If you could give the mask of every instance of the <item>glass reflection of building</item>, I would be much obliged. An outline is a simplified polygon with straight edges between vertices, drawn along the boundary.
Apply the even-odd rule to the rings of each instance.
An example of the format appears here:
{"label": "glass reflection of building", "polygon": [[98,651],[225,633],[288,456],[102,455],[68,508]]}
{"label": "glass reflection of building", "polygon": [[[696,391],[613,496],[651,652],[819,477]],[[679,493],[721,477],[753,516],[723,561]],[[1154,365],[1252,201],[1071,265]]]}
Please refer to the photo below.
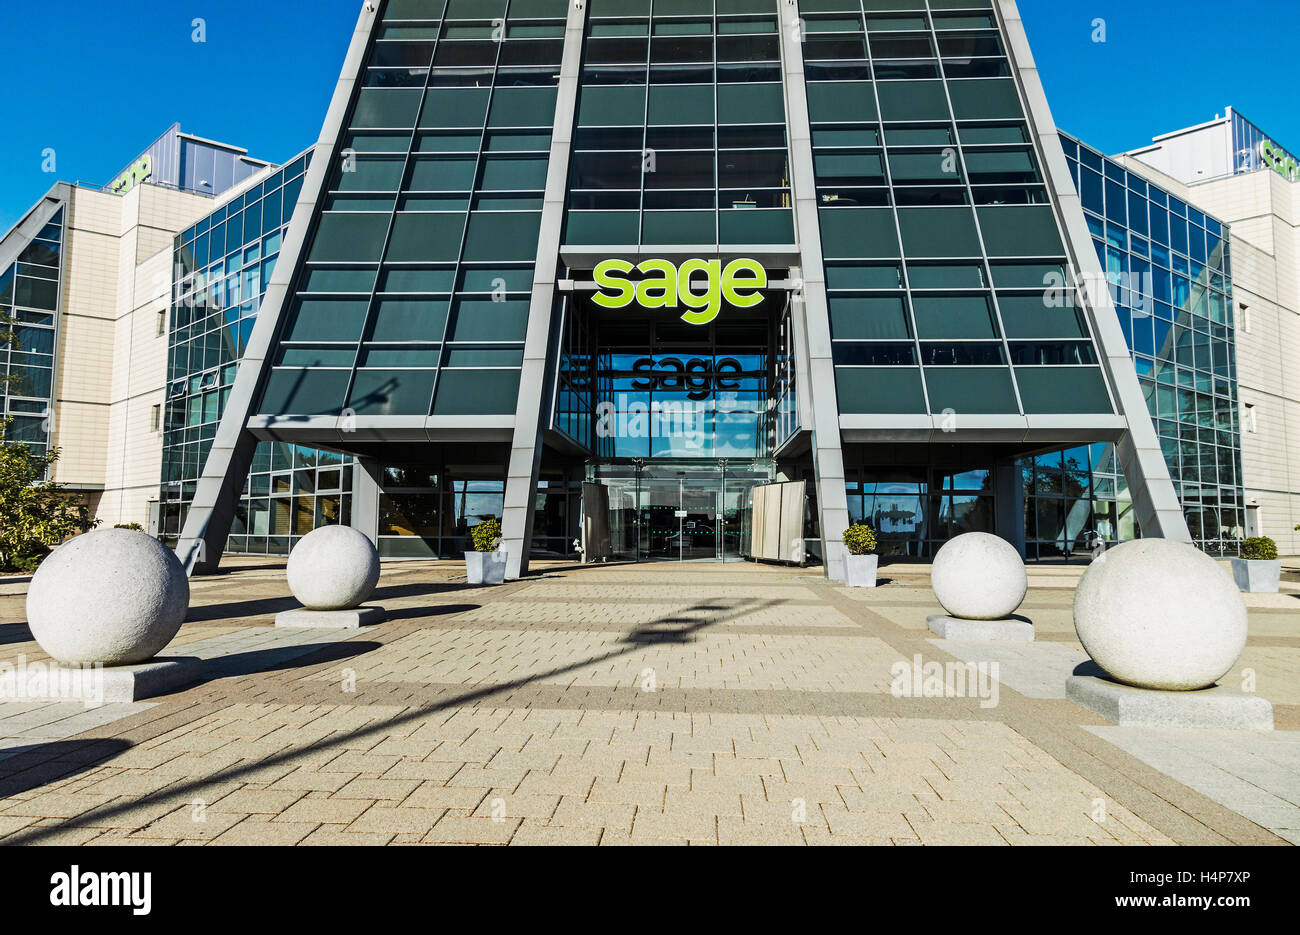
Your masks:
{"label": "glass reflection of building", "polygon": [[[262,299],[269,282],[310,161],[310,151],[230,199],[176,237],[173,301],[169,318],[168,398],[164,424],[161,533],[165,541],[174,542],[181,529],[203,463],[214,437]],[[320,525],[350,523],[353,481],[351,459],[335,452],[282,443],[259,443],[248,480],[236,511],[229,547],[233,553],[287,554],[295,540]]]}
{"label": "glass reflection of building", "polygon": [[4,441],[12,443],[25,443],[35,455],[43,455],[49,448],[50,414],[53,410],[53,377],[55,362],[56,315],[60,306],[65,207],[59,206],[36,234],[23,243],[15,259],[0,272],[0,332],[13,335],[12,339],[0,343],[0,418],[8,417],[9,421],[4,428]]}
{"label": "glass reflection of building", "polygon": [[[1229,242],[1224,225],[1072,137],[1061,134],[1066,156],[1154,425],[1194,540],[1206,551],[1235,554],[1244,523]],[[1056,558],[1064,554],[1089,552],[1084,540],[1122,541],[1137,536],[1127,484],[1109,444],[1051,453],[1022,463],[1027,494],[1026,535],[1029,557]]]}

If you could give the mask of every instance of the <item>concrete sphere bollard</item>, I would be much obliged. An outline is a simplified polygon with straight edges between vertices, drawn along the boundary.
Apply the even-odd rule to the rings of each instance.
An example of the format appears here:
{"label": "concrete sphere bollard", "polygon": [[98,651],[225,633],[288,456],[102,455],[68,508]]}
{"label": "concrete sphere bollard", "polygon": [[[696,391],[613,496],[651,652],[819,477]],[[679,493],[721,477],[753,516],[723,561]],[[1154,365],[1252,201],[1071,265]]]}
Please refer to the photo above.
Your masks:
{"label": "concrete sphere bollard", "polygon": [[975,532],[959,535],[942,546],[936,555],[932,565],[931,582],[936,598],[952,617],[974,620],[995,620],[1008,617],[1020,606],[1027,592],[1027,575],[1022,558],[1011,544],[995,535]]}
{"label": "concrete sphere bollard", "polygon": [[1232,668],[1247,644],[1247,613],[1244,601],[1230,574],[1207,555],[1188,544],[1162,539],[1144,539],[1123,543],[1094,560],[1077,587],[1073,609],[1077,636],[1092,659],[1114,679],[1143,689],[1192,690],[1213,685]]}
{"label": "concrete sphere bollard", "polygon": [[286,570],[289,587],[296,598],[307,608],[313,610],[343,610],[357,607],[373,594],[380,576],[380,561],[375,546],[364,534],[350,527],[333,525],[318,528],[302,538],[291,551]]}
{"label": "concrete sphere bollard", "polygon": [[189,587],[185,570],[172,550],[144,532],[122,529],[102,529],[86,533],[61,544],[40,566],[30,582],[26,604],[28,623],[39,646],[54,659],[67,664],[131,665],[151,659],[172,641],[184,621],[189,606]]}

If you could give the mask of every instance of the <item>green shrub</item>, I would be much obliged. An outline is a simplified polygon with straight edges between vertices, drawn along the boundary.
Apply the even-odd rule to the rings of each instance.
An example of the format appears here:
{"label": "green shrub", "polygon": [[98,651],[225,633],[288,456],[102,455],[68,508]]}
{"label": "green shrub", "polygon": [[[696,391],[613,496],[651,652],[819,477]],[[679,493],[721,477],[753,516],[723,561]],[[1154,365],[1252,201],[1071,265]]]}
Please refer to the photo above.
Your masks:
{"label": "green shrub", "polygon": [[113,528],[118,529],[124,529],[136,531],[143,531],[143,527],[140,523],[134,523],[122,524],[115,524]]}
{"label": "green shrub", "polygon": [[502,533],[500,521],[494,518],[481,522],[471,530],[475,552],[495,552],[500,543]]}
{"label": "green shrub", "polygon": [[1279,557],[1276,543],[1270,537],[1255,537],[1244,539],[1241,544],[1241,558],[1251,560],[1275,560]]}
{"label": "green shrub", "polygon": [[98,526],[84,498],[58,483],[46,480],[60,454],[58,449],[36,453],[24,443],[4,443],[2,425],[0,425],[0,570],[34,571],[55,545]]}
{"label": "green shrub", "polygon": [[851,555],[869,555],[875,550],[877,543],[875,532],[870,526],[864,523],[857,523],[847,529],[843,535],[843,541]]}
{"label": "green shrub", "polygon": [[51,550],[37,545],[29,551],[14,557],[10,564],[15,571],[25,574],[33,574],[44,560],[49,555]]}

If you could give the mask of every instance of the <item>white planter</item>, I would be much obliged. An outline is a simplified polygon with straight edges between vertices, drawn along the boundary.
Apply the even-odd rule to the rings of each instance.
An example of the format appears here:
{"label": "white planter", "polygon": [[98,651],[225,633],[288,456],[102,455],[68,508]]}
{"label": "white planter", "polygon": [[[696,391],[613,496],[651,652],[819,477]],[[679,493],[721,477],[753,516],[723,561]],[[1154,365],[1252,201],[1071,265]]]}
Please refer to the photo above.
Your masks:
{"label": "white planter", "polygon": [[849,587],[875,587],[877,583],[877,573],[879,556],[874,554],[866,555],[855,555],[846,553],[844,557],[845,567],[845,584]]}
{"label": "white planter", "polygon": [[464,552],[466,563],[468,583],[476,585],[482,584],[495,585],[504,583],[507,565],[507,555],[505,551],[498,550],[490,553],[474,552]]}
{"label": "white planter", "polygon": [[1281,564],[1281,560],[1251,560],[1232,558],[1231,563],[1234,579],[1240,591],[1251,593],[1275,593],[1279,591]]}

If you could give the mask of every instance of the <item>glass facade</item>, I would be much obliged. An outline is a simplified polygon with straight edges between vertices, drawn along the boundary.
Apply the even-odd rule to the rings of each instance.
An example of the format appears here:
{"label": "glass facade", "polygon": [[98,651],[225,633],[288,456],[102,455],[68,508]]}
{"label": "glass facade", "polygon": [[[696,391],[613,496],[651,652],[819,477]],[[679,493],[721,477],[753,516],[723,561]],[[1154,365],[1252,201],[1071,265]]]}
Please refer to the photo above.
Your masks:
{"label": "glass facade", "polygon": [[[1229,241],[1223,225],[1072,137],[1061,134],[1067,160],[1082,201],[1086,220],[1172,477],[1195,542],[1208,552],[1235,554],[1244,523]],[[1084,539],[1123,540],[1136,536],[1127,487],[1109,445],[1092,447],[1058,453],[1024,463],[1027,496],[1026,531],[1031,553],[1046,558],[1088,551]]]}
{"label": "glass facade", "polygon": [[1000,33],[987,1],[801,0],[805,72],[840,412],[870,414],[1110,414],[1115,411],[1101,371],[1093,335],[1081,307],[1045,304],[1043,284],[1049,277],[1068,278],[1068,261]]}
{"label": "glass facade", "polygon": [[42,229],[22,247],[15,260],[0,273],[0,331],[13,333],[12,342],[0,343],[0,393],[0,416],[10,420],[4,431],[4,441],[26,443],[36,455],[45,453],[49,446],[50,415],[53,411],[53,383],[58,311],[61,293],[65,208],[60,206]]}
{"label": "glass facade", "polygon": [[390,2],[386,8],[343,143],[345,158],[332,167],[326,194],[260,407],[264,413],[442,416],[512,414],[516,407],[556,97],[566,2],[556,0],[488,0],[442,3]]}
{"label": "glass facade", "polygon": [[770,455],[773,443],[771,409],[773,363],[770,358],[772,324],[767,320],[731,321],[702,327],[645,319],[625,320],[601,321],[595,334],[599,350],[595,363],[598,405],[589,446],[601,459],[660,458],[762,458]]}
{"label": "glass facade", "polygon": [[976,457],[967,463],[937,464],[926,468],[909,467],[884,469],[874,466],[850,466],[846,471],[846,485],[851,521],[868,523],[877,533],[877,552],[884,557],[917,558],[930,556],[949,539],[966,532],[995,532],[994,473]]}
{"label": "glass facade", "polygon": [[593,0],[588,22],[567,203],[565,242],[571,245],[786,245],[794,243],[788,151],[777,17],[773,2],[758,0],[680,0]]}
{"label": "glass facade", "polygon": [[1139,532],[1125,479],[1116,462],[1114,445],[1097,444],[1058,451],[1022,460],[1020,466],[1025,496],[1025,522],[1026,556],[1029,561],[1089,560],[1098,540],[1108,545],[1137,538]]}
{"label": "glass facade", "polygon": [[[169,542],[176,539],[222,415],[262,299],[279,256],[282,239],[296,205],[310,157],[308,152],[176,236],[174,293],[169,319],[168,399],[165,412],[161,534]],[[350,522],[353,460],[337,453],[282,443],[259,443],[248,482],[238,507],[229,546],[232,552],[286,554],[295,540],[319,525]]]}
{"label": "glass facade", "polygon": [[[315,206],[248,419],[301,419],[300,441],[348,448],[379,481],[376,537],[384,557],[456,557],[477,523],[499,516],[513,555],[572,556],[583,538],[607,558],[725,560],[746,555],[751,491],[771,481],[807,481],[801,553],[834,561],[843,523],[859,517],[879,525],[886,554],[923,559],[960,531],[987,529],[1018,543],[1023,532],[1018,483],[1028,482],[1035,544],[1067,538],[1077,517],[1074,474],[1087,475],[1088,525],[1103,522],[1092,478],[1117,475],[1103,445],[1020,463],[1063,439],[1116,438],[1124,431],[1087,305],[1074,296],[1055,302],[1048,284],[1078,282],[1001,22],[991,0],[386,0],[377,9],[356,80],[340,84],[340,119]],[[288,536],[320,511],[297,505],[299,472],[322,469],[285,447],[252,469],[273,484],[249,490],[235,544],[257,524],[250,504],[263,503],[265,537]],[[180,395],[202,415],[209,390],[221,412],[222,372]],[[782,497],[781,529],[799,528],[798,503]],[[560,139],[551,160],[555,117],[572,120],[571,147]],[[1047,503],[1060,505],[1061,527],[1053,529]],[[1185,244],[1180,256],[1209,263]]]}

